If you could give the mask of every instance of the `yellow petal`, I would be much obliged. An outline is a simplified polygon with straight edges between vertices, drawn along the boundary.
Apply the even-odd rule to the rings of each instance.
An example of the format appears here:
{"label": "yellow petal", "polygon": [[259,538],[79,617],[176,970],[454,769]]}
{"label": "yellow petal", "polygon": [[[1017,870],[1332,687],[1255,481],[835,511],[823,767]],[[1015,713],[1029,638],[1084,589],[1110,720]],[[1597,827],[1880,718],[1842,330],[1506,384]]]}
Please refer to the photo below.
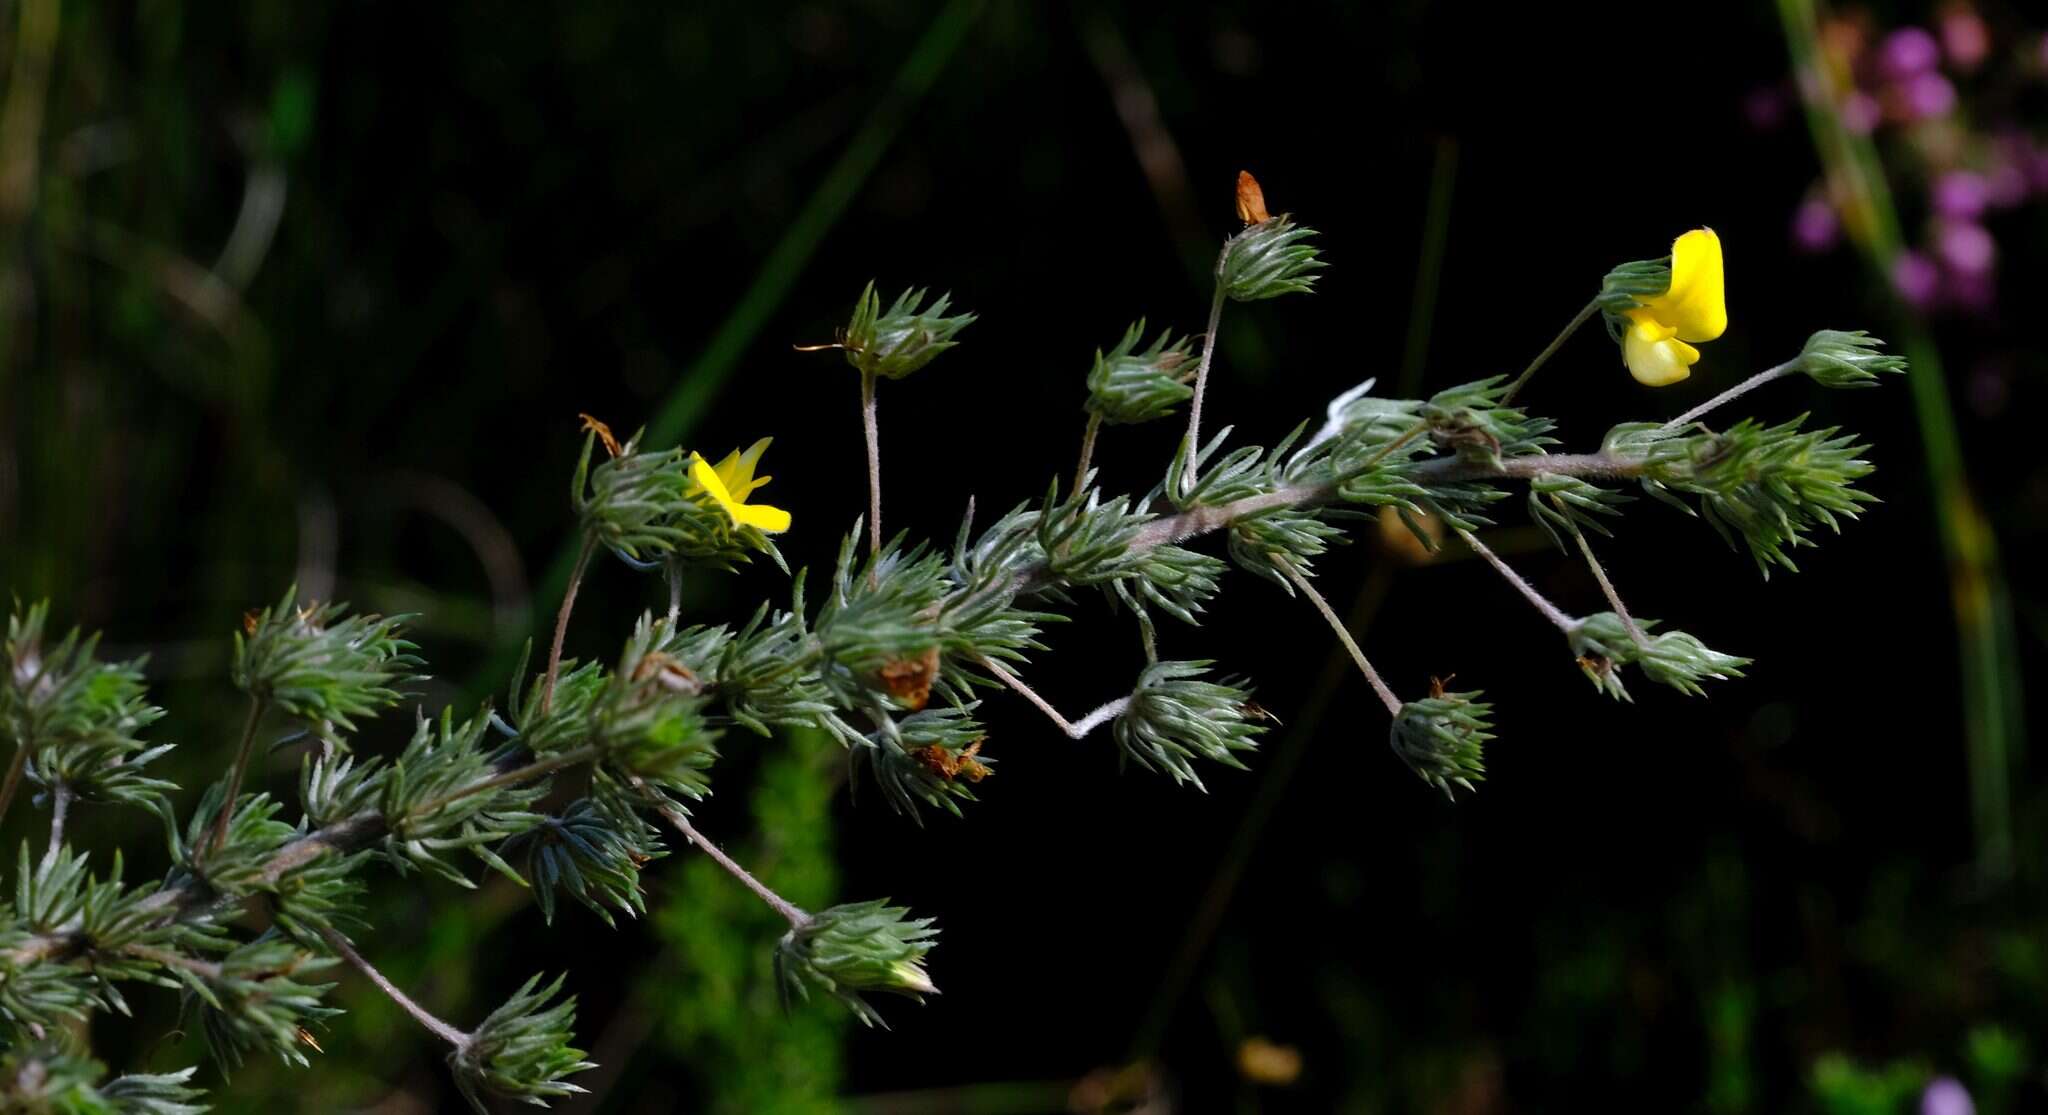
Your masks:
{"label": "yellow petal", "polygon": [[728,508],[729,512],[738,523],[772,534],[787,531],[792,523],[792,516],[788,511],[768,505],[737,505]]}
{"label": "yellow petal", "polygon": [[718,504],[729,510],[734,502],[722,475],[701,456],[693,454],[690,469],[691,479],[698,489],[709,493]]}
{"label": "yellow petal", "polygon": [[1645,330],[1639,327],[1628,331],[1623,342],[1625,362],[1635,379],[1647,386],[1664,386],[1684,380],[1690,375],[1690,366],[1699,359],[1698,350],[1676,338],[1656,339],[1644,336]]}
{"label": "yellow petal", "polygon": [[731,472],[721,470],[721,474],[734,498],[744,501],[755,490],[769,482],[771,477],[755,478],[755,472],[762,455],[772,442],[772,438],[763,438],[727,460],[733,461]]}
{"label": "yellow petal", "polygon": [[788,530],[793,519],[787,511],[766,505],[749,506],[735,499],[721,474],[700,456],[692,456],[691,476],[696,485],[710,495],[736,525],[751,526],[766,533],[778,533]]}
{"label": "yellow petal", "polygon": [[1666,294],[1650,301],[1649,308],[1662,323],[1674,329],[1680,340],[1696,343],[1714,340],[1724,333],[1727,324],[1723,255],[1718,236],[1711,229],[1703,228],[1685,233],[1674,241],[1672,252],[1672,283]]}

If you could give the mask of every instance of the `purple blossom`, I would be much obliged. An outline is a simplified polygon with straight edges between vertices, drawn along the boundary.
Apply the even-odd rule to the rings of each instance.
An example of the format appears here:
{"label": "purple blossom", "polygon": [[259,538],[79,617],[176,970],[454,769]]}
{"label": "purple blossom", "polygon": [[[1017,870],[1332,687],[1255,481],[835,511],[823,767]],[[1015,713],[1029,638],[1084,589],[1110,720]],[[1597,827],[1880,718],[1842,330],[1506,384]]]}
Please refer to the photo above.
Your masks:
{"label": "purple blossom", "polygon": [[1940,45],[1933,34],[1921,27],[1904,27],[1893,32],[1884,39],[1879,51],[1879,68],[1884,75],[1895,80],[1903,80],[1933,69],[1940,62]]}
{"label": "purple blossom", "polygon": [[1841,116],[1844,126],[1853,133],[1867,135],[1873,131],[1881,118],[1882,111],[1877,99],[1860,90],[1850,93],[1845,99],[1841,108]]}
{"label": "purple blossom", "polygon": [[1909,120],[1919,120],[1945,115],[1953,109],[1957,100],[1957,93],[1952,83],[1938,72],[1927,71],[1906,78],[1896,87],[1897,101],[1902,115]]}
{"label": "purple blossom", "polygon": [[1949,221],[1942,224],[1938,233],[1936,250],[1942,261],[1951,271],[1960,276],[1984,275],[1990,273],[1996,258],[1996,244],[1989,231],[1979,224],[1969,221]]}
{"label": "purple blossom", "polygon": [[1792,222],[1792,238],[1797,247],[1808,252],[1822,252],[1833,246],[1839,235],[1839,222],[1833,207],[1823,198],[1814,195],[1803,201],[1796,210]]}
{"label": "purple blossom", "polygon": [[1937,177],[1931,191],[1932,204],[1936,213],[1944,217],[1963,220],[1973,220],[1983,215],[1989,200],[1989,191],[1986,179],[1977,173],[1966,170],[1949,170]]}
{"label": "purple blossom", "polygon": [[1940,292],[1941,278],[1940,271],[1934,262],[1918,252],[1907,249],[1894,260],[1892,279],[1895,287],[1902,298],[1911,306],[1924,310],[1931,306]]}
{"label": "purple blossom", "polygon": [[1951,1077],[1940,1077],[1931,1082],[1923,1092],[1920,1108],[1921,1115],[1975,1115],[1974,1104],[1968,1092],[1961,1083]]}

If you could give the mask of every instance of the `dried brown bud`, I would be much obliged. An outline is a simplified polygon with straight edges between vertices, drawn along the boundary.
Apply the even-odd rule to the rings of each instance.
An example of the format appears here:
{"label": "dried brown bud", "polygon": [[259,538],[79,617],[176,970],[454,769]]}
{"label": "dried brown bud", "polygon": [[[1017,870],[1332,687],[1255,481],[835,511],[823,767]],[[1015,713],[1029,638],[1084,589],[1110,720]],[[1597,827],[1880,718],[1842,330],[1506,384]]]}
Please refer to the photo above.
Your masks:
{"label": "dried brown bud", "polygon": [[622,447],[608,426],[588,413],[578,414],[582,422],[581,430],[595,432],[611,457],[616,458],[622,455]]}
{"label": "dried brown bud", "polygon": [[975,757],[979,753],[984,741],[977,740],[956,755],[940,745],[932,745],[914,750],[909,754],[927,768],[949,780],[960,778],[977,783],[993,772],[986,765],[979,763]]}
{"label": "dried brown bud", "polygon": [[885,662],[878,671],[878,679],[883,689],[909,711],[918,711],[926,706],[934,682],[938,676],[939,650],[935,645],[916,657]]}
{"label": "dried brown bud", "polygon": [[1260,224],[1270,219],[1261,187],[1255,178],[1247,171],[1240,170],[1236,185],[1236,208],[1239,219],[1248,225]]}

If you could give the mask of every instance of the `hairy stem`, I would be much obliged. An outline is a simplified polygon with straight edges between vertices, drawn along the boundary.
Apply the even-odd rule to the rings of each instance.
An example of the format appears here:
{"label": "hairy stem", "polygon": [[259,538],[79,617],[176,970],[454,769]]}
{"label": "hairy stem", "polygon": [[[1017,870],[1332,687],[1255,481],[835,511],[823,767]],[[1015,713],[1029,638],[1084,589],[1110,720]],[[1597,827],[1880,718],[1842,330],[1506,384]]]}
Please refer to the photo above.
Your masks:
{"label": "hairy stem", "polygon": [[1126,697],[1107,702],[1077,721],[1069,721],[1023,680],[991,658],[978,655],[977,662],[1046,715],[1071,739],[1079,740],[1104,723],[1122,714],[1128,707],[1131,698]]}
{"label": "hairy stem", "polygon": [[41,862],[42,870],[47,870],[55,861],[63,842],[69,808],[74,796],[67,782],[58,781],[52,788],[52,814],[48,844]]}
{"label": "hairy stem", "polygon": [[1577,621],[1565,613],[1536,590],[1532,585],[1482,542],[1470,531],[1459,529],[1456,534],[1476,553],[1490,564],[1558,629],[1568,634],[1577,627]]}
{"label": "hairy stem", "polygon": [[864,370],[861,374],[861,403],[868,472],[869,502],[868,528],[871,555],[879,554],[882,538],[879,444],[876,396],[876,375]]}
{"label": "hairy stem", "polygon": [[540,714],[545,715],[550,711],[557,681],[566,632],[581,582],[586,571],[595,546],[595,536],[586,532],[570,575],[556,619],[539,707]]}
{"label": "hairy stem", "polygon": [[1336,635],[1390,714],[1398,718],[1403,703],[1394,693],[1371,664],[1341,619],[1327,601],[1288,558],[1280,554],[1272,554],[1271,559],[1275,565],[1312,603]]}
{"label": "hairy stem", "polygon": [[1799,362],[1795,359],[1756,374],[1665,423],[1661,429],[1668,431],[1676,430],[1698,419],[1731,401],[1757,388],[1793,373]]}
{"label": "hairy stem", "polygon": [[1188,425],[1182,449],[1186,465],[1182,480],[1182,492],[1191,490],[1197,479],[1197,459],[1199,455],[1201,419],[1206,390],[1206,386],[1227,291],[1219,275],[1216,283],[1196,375]]}
{"label": "hairy stem", "polygon": [[323,938],[334,951],[371,981],[376,987],[427,1030],[459,1049],[465,1047],[470,1041],[471,1035],[454,1027],[428,1011],[399,988],[361,955],[342,935],[332,929],[323,929]]}
{"label": "hairy stem", "polygon": [[1597,297],[1585,305],[1560,332],[1509,385],[1503,396],[1501,405],[1506,406],[1562,346],[1573,335],[1596,313],[1599,307],[1599,301]]}
{"label": "hairy stem", "polygon": [[631,784],[644,795],[648,803],[654,806],[664,819],[693,844],[743,884],[765,903],[781,915],[796,929],[809,923],[810,915],[769,888],[741,865],[697,831],[679,806],[656,793],[638,775],[631,775]]}
{"label": "hairy stem", "polygon": [[1086,424],[1073,486],[1073,492],[1078,493],[1083,490],[1090,467],[1094,450],[1101,424],[1101,415],[1091,411]]}
{"label": "hairy stem", "polygon": [[1648,653],[1650,647],[1647,637],[1627,608],[1612,583],[1603,566],[1594,553],[1588,540],[1580,529],[1574,527],[1572,533],[1577,544],[1600,588],[1632,641],[1640,649]]}
{"label": "hairy stem", "polygon": [[259,721],[269,702],[252,694],[250,700],[248,713],[235,759],[229,775],[225,796],[206,844],[199,852],[202,856],[218,849],[225,839],[253,752]]}

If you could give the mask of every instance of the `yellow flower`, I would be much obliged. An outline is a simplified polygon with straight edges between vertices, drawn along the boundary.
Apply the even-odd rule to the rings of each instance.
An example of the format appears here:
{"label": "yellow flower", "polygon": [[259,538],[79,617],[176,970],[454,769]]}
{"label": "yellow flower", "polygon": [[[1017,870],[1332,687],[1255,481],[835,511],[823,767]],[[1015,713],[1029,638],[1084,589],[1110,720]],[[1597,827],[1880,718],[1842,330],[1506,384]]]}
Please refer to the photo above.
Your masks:
{"label": "yellow flower", "polygon": [[745,501],[752,492],[770,481],[771,477],[755,477],[754,472],[759,459],[773,439],[763,438],[743,451],[735,450],[714,467],[700,455],[693,454],[690,467],[692,483],[690,494],[707,493],[728,515],[735,525],[753,527],[767,533],[778,533],[788,530],[792,520],[790,513],[782,509],[765,505],[749,505]]}
{"label": "yellow flower", "polygon": [[1693,345],[1716,339],[1724,332],[1727,324],[1722,248],[1714,230],[1703,228],[1684,233],[1672,244],[1671,285],[1665,294],[1650,299],[1625,313],[1632,323],[1623,340],[1625,363],[1636,380],[1648,386],[1663,386],[1684,380],[1701,355]]}

